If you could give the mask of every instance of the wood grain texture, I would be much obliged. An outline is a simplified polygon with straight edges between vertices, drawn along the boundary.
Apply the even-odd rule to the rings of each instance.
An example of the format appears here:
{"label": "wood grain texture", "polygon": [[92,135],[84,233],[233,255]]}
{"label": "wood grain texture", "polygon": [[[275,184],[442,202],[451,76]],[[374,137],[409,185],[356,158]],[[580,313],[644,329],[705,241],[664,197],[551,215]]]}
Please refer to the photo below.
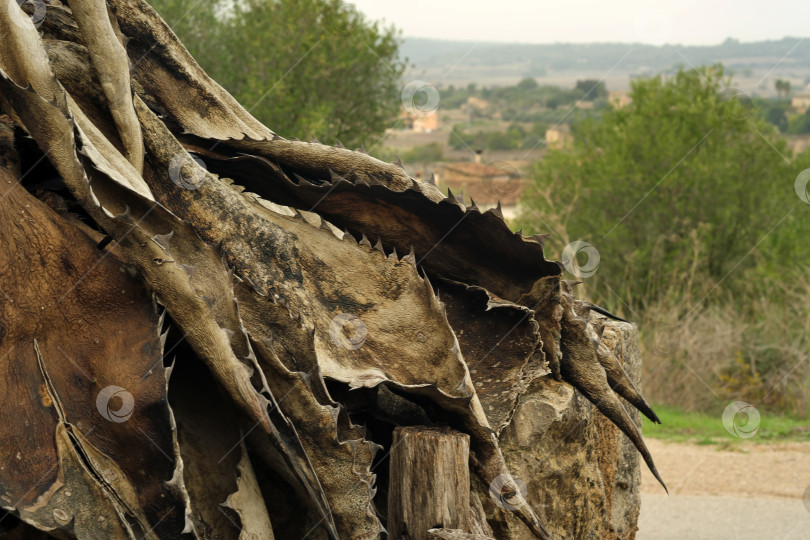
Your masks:
{"label": "wood grain texture", "polygon": [[449,429],[416,426],[395,428],[390,461],[389,521],[388,526],[390,539],[428,540],[428,529],[443,528],[470,531],[470,517],[469,436]]}

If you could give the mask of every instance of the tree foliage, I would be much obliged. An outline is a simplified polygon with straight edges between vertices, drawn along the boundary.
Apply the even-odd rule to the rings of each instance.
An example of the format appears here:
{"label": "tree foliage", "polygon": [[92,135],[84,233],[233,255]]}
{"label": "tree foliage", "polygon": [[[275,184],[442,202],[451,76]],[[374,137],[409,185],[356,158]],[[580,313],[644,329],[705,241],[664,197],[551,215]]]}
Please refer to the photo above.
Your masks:
{"label": "tree foliage", "polygon": [[592,101],[598,98],[607,98],[609,93],[603,80],[589,79],[585,79],[576,81],[575,88],[583,92],[583,96],[582,99],[588,101]]}
{"label": "tree foliage", "polygon": [[791,85],[790,81],[782,79],[778,79],[774,82],[774,86],[778,96],[786,99],[789,95],[791,90]]}
{"label": "tree foliage", "polygon": [[773,125],[782,133],[788,132],[788,103],[779,100],[765,99],[757,99],[756,102],[761,117],[767,122]]}
{"label": "tree foliage", "polygon": [[[551,252],[564,253],[564,244],[583,248],[568,257],[570,269],[586,268],[585,283],[589,294],[602,304],[639,322],[645,351],[645,389],[652,389],[661,401],[675,406],[715,411],[732,400],[743,400],[784,413],[805,414],[810,400],[808,371],[803,366],[808,350],[807,302],[810,256],[806,246],[810,228],[807,206],[799,194],[801,173],[810,163],[807,155],[792,156],[785,141],[763,117],[779,115],[762,110],[733,88],[720,66],[633,81],[630,106],[605,111],[601,119],[591,118],[574,125],[574,144],[569,148],[549,149],[542,162],[535,164],[520,221],[524,231],[554,233],[548,241]],[[696,376],[711,392],[695,392]],[[572,244],[579,239],[592,245],[600,259],[586,246]]]}
{"label": "tree foliage", "polygon": [[515,123],[509,125],[505,131],[487,131],[479,130],[474,132],[466,129],[464,125],[458,124],[454,125],[448,137],[448,144],[455,149],[476,149],[497,150],[528,149],[536,147],[542,142],[548,124],[536,121],[528,132],[522,125]]}
{"label": "tree foliage", "polygon": [[787,127],[786,131],[791,134],[803,135],[810,134],[810,109],[801,114],[796,114],[787,120]]}
{"label": "tree foliage", "polygon": [[[785,142],[775,137],[775,129],[764,122],[743,95],[729,89],[730,81],[720,66],[680,72],[675,75],[633,81],[631,106],[606,111],[601,119],[588,119],[578,124],[573,148],[551,151],[534,168],[532,193],[526,197],[522,226],[536,230],[544,229],[543,223],[556,223],[560,239],[583,239],[594,245],[602,255],[599,274],[611,276],[610,288],[622,290],[636,300],[651,299],[672,287],[683,289],[691,285],[685,276],[697,276],[712,284],[728,279],[725,287],[751,276],[747,271],[728,275],[743,263],[742,271],[752,266],[757,254],[765,254],[763,265],[772,271],[807,260],[801,237],[805,229],[795,208],[802,205],[794,192],[794,178],[803,167],[791,163]],[[562,208],[569,208],[560,219]]]}
{"label": "tree foliage", "polygon": [[[493,110],[503,111],[504,120],[532,121],[540,119],[531,117],[540,109],[554,109],[560,107],[568,108],[583,98],[596,84],[597,88],[592,91],[588,98],[593,99],[607,96],[607,91],[603,82],[597,84],[597,81],[584,81],[592,84],[583,89],[579,85],[573,88],[564,88],[553,85],[539,85],[534,78],[524,78],[513,86],[496,86],[480,88],[472,83],[465,87],[456,87],[452,85],[441,89],[441,99],[442,107],[446,109],[459,108],[471,97],[477,97],[486,100],[492,104]],[[545,116],[543,120],[550,121]]]}
{"label": "tree foliage", "polygon": [[442,161],[443,155],[442,146],[435,142],[426,144],[420,145],[414,147],[402,155],[402,159],[405,163],[412,164],[418,163],[421,164],[433,163]]}
{"label": "tree foliage", "polygon": [[340,140],[349,146],[372,145],[394,121],[399,105],[400,78],[406,65],[399,57],[400,36],[395,29],[367,19],[360,13],[338,0],[246,0],[234,3],[187,0],[154,0],[153,6],[167,21],[202,67],[231,93],[258,119],[273,126],[279,134],[308,140],[313,137],[332,142]]}

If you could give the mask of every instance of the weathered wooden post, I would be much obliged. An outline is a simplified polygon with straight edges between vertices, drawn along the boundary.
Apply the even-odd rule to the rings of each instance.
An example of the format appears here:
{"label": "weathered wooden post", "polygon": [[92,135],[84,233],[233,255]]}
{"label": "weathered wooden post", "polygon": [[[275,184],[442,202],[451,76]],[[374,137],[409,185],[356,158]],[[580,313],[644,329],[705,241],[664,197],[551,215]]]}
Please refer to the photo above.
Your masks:
{"label": "weathered wooden post", "polygon": [[389,537],[393,539],[429,540],[428,529],[439,528],[473,532],[475,518],[471,517],[470,495],[469,456],[470,436],[446,428],[416,427],[397,427],[394,432],[390,462],[390,481],[388,505],[388,523]]}

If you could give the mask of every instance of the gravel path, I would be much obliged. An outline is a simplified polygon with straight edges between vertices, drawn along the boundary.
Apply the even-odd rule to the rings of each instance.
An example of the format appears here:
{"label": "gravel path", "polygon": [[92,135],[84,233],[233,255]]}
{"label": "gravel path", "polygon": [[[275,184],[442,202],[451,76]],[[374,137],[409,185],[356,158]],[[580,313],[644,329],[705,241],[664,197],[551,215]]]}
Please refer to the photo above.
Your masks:
{"label": "gravel path", "polygon": [[805,540],[810,539],[810,514],[799,499],[767,498],[749,498],[724,495],[715,496],[683,495],[671,496],[643,493],[637,540]]}
{"label": "gravel path", "polygon": [[810,539],[810,443],[767,444],[745,443],[732,450],[719,450],[714,445],[704,446],[681,443],[668,443],[648,438],[647,443],[671,493],[668,497],[645,468],[642,478],[642,504],[637,540],[679,539],[758,540],[763,539],[786,540]]}

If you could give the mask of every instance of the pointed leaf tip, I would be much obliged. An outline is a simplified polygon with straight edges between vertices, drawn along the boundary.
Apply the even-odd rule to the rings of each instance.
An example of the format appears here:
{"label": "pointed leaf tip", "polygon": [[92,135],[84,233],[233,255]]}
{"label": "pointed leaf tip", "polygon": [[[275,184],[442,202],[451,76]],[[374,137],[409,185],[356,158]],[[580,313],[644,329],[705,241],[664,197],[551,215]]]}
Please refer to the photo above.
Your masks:
{"label": "pointed leaf tip", "polygon": [[162,248],[167,255],[169,255],[169,243],[174,234],[173,230],[167,234],[161,235],[157,235],[153,236],[153,240]]}
{"label": "pointed leaf tip", "polygon": [[411,246],[410,251],[407,255],[402,258],[403,261],[410,263],[414,265],[416,264],[415,254],[413,246]]}

